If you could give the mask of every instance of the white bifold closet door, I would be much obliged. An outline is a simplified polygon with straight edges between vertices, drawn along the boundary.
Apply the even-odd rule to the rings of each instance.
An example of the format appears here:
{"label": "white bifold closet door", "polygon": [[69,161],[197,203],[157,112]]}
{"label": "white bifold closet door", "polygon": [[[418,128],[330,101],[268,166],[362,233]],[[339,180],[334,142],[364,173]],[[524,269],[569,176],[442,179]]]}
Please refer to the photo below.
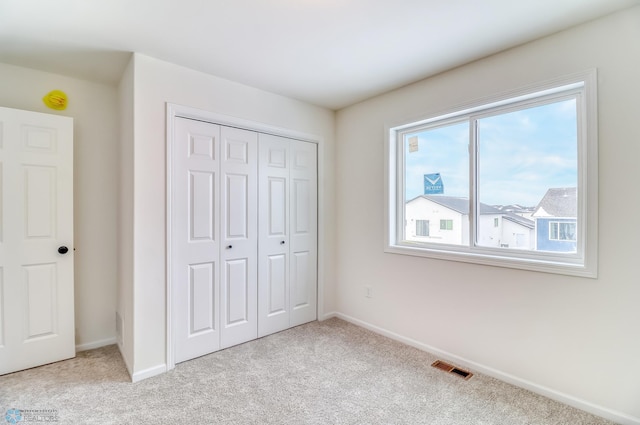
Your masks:
{"label": "white bifold closet door", "polygon": [[221,200],[220,204],[221,224],[221,348],[225,348],[257,338],[257,245],[258,241],[257,218],[258,209],[257,192],[257,151],[258,133],[229,127],[221,127],[222,150],[221,155]]}
{"label": "white bifold closet door", "polygon": [[257,338],[257,133],[176,117],[172,150],[171,219],[171,257],[174,351],[176,363]]}
{"label": "white bifold closet door", "polygon": [[258,310],[258,335],[263,336],[314,320],[317,315],[317,154],[315,144],[266,134],[259,134],[259,211]]}
{"label": "white bifold closet door", "polygon": [[174,359],[177,363],[314,320],[317,315],[317,156],[315,144],[236,128],[176,117],[170,155],[170,206],[171,222],[169,255],[171,278],[172,327]]}

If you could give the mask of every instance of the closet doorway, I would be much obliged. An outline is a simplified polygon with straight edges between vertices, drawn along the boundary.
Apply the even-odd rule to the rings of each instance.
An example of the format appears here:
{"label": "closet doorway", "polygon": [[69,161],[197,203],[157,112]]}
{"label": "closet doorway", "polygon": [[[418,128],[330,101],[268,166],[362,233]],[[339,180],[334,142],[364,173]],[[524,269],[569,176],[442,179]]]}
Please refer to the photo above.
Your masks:
{"label": "closet doorway", "polygon": [[273,131],[226,119],[206,118],[188,113],[169,113],[167,153],[168,244],[167,255],[168,369],[178,363],[317,319],[318,255],[318,143],[285,136],[282,130]]}

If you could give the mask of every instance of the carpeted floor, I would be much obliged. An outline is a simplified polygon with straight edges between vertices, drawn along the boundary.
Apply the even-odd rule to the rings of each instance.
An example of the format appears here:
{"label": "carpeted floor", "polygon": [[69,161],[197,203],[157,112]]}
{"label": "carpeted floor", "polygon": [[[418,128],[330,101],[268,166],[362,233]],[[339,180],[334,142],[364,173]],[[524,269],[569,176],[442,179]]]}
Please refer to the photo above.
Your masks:
{"label": "carpeted floor", "polygon": [[604,425],[610,422],[527,391],[479,374],[467,381],[429,366],[436,359],[431,355],[337,319],[315,322],[180,364],[171,372],[131,384],[116,345],[83,352],[74,359],[0,377],[0,412],[3,416],[11,408],[57,417],[62,424],[386,424],[414,424],[453,425],[467,424]]}

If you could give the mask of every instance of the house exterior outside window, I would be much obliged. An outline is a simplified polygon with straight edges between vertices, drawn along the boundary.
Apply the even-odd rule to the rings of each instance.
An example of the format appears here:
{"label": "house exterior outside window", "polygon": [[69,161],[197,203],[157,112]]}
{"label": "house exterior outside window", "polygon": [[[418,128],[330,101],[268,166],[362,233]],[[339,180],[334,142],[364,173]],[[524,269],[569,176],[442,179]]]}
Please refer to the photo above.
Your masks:
{"label": "house exterior outside window", "polygon": [[557,252],[564,252],[568,253],[577,251],[577,192],[576,188],[552,188],[547,191],[545,195],[536,208],[532,216],[535,220],[536,224],[536,249],[540,251]]}

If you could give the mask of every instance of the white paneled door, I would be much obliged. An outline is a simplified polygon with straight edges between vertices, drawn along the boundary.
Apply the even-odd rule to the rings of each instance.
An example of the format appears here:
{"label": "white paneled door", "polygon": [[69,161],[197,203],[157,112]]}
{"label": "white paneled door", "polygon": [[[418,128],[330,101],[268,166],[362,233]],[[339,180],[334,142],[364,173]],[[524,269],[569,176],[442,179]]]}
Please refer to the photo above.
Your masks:
{"label": "white paneled door", "polygon": [[169,202],[170,226],[169,257],[173,351],[175,364],[184,361],[316,319],[317,271],[317,157],[315,144],[260,133],[186,118],[175,117],[169,155]]}
{"label": "white paneled door", "polygon": [[253,339],[257,336],[257,133],[184,118],[175,118],[171,158],[171,267],[175,362],[180,362]]}
{"label": "white paneled door", "polygon": [[290,251],[291,258],[289,270],[291,284],[290,295],[290,301],[291,315],[290,326],[295,326],[315,320],[317,316],[317,188],[317,144],[293,140],[291,144],[290,191],[290,215],[291,219],[290,232]]}
{"label": "white paneled door", "polygon": [[73,235],[73,122],[71,118],[4,108],[0,108],[0,368],[0,375],[69,358],[75,357]]}
{"label": "white paneled door", "polygon": [[290,158],[289,139],[268,135],[260,135],[259,156],[259,202],[261,213],[259,217],[259,305],[258,309],[259,321],[259,335],[262,336],[287,329],[290,322],[290,282],[289,269],[290,259],[289,250],[290,198],[289,194],[290,184],[289,172]]}
{"label": "white paneled door", "polygon": [[228,127],[221,127],[221,176],[222,180],[220,209],[221,217],[221,317],[222,321],[221,334],[221,349],[257,338],[257,214],[257,148],[258,136],[255,132]]}
{"label": "white paneled door", "polygon": [[259,134],[259,226],[258,317],[258,336],[263,336],[314,320],[317,314],[317,158],[316,144],[265,134]]}
{"label": "white paneled door", "polygon": [[220,330],[218,308],[220,295],[219,272],[220,220],[217,207],[220,199],[219,189],[220,126],[176,117],[174,124],[172,151],[171,229],[171,260],[174,348],[175,361],[180,362],[215,351],[220,348]]}

